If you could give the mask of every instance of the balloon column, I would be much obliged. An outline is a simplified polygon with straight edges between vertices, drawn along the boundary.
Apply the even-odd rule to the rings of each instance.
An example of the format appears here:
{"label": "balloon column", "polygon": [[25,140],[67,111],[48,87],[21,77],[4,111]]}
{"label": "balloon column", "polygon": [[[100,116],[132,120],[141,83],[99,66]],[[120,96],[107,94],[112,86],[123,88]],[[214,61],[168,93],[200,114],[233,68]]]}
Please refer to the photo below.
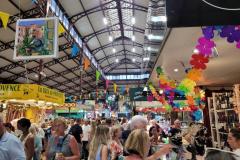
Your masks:
{"label": "balloon column", "polygon": [[[214,41],[212,40],[215,36],[215,32],[223,38],[227,38],[227,41],[230,43],[236,42],[236,47],[240,49],[240,26],[210,26],[204,27],[202,29],[203,36],[198,39],[198,43],[194,49],[198,52],[191,56],[190,62],[189,62],[192,67],[186,70],[186,77],[180,82],[178,86],[176,86],[175,82],[167,78],[163,71],[161,67],[157,67],[156,71],[158,75],[159,79],[159,88],[163,90],[162,96],[159,95],[156,90],[150,82],[149,87],[155,99],[156,99],[163,103],[163,104],[168,111],[172,111],[172,106],[175,110],[183,107],[186,103],[173,103],[173,99],[174,95],[172,92],[185,95],[187,99],[187,104],[192,112],[193,119],[199,121],[202,117],[202,113],[200,109],[204,109],[205,105],[205,97],[204,92],[196,88],[196,82],[200,80],[202,76],[202,72],[207,68],[207,64],[209,61],[209,57],[212,57],[213,50],[216,45]],[[168,101],[165,100],[165,95],[170,92],[172,94],[168,97]]]}

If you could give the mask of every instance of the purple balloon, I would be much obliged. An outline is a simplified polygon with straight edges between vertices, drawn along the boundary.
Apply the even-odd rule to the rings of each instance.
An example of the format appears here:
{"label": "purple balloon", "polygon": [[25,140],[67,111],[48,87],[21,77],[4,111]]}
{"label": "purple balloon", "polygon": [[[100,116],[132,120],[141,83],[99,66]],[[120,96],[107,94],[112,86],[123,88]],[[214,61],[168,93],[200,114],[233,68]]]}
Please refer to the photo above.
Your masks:
{"label": "purple balloon", "polygon": [[240,49],[240,40],[236,45],[236,47]]}
{"label": "purple balloon", "polygon": [[233,43],[234,41],[237,42],[240,40],[240,31],[235,28],[237,27],[233,26],[224,26],[222,29],[221,33],[220,34],[221,37],[223,38],[227,37],[227,41],[230,43]]}
{"label": "purple balloon", "polygon": [[203,34],[206,39],[212,39],[214,36],[213,27],[206,27],[202,29]]}

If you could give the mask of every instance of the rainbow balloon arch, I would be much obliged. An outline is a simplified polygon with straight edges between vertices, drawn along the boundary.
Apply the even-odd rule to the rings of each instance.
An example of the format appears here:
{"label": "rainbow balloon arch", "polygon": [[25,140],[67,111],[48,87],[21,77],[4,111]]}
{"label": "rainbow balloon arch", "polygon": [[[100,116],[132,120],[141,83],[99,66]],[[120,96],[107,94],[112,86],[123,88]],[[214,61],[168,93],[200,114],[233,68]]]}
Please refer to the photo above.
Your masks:
{"label": "rainbow balloon arch", "polygon": [[[201,78],[204,70],[208,68],[206,64],[209,62],[209,57],[211,57],[213,53],[214,48],[216,45],[213,39],[216,35],[222,38],[226,38],[228,43],[236,43],[236,47],[240,49],[240,26],[210,26],[204,27],[202,29],[203,36],[198,39],[198,42],[195,48],[195,52],[191,57],[190,62],[189,62],[192,67],[185,70],[186,76],[177,86],[174,80],[170,80],[164,73],[161,67],[157,67],[156,71],[159,79],[159,88],[164,92],[160,95],[157,91],[151,82],[148,85],[153,97],[164,105],[162,107],[155,111],[164,111],[168,112],[175,111],[190,111],[193,119],[194,120],[198,121],[202,119],[202,111],[205,107],[205,93],[197,87],[197,83]],[[185,96],[187,100],[187,109],[185,102],[173,102],[175,94],[179,94]],[[153,99],[152,97],[147,99]],[[148,109],[149,112],[152,109]]]}

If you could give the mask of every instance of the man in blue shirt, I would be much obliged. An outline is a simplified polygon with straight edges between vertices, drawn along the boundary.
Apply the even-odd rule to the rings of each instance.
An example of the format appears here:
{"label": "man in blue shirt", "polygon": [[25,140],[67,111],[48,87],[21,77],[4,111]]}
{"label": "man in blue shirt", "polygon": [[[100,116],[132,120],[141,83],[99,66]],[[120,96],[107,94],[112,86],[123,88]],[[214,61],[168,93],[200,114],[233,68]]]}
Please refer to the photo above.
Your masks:
{"label": "man in blue shirt", "polygon": [[0,159],[3,160],[24,160],[26,159],[24,149],[22,144],[18,138],[14,135],[10,133],[7,132],[4,127],[3,120],[2,116],[0,114]]}

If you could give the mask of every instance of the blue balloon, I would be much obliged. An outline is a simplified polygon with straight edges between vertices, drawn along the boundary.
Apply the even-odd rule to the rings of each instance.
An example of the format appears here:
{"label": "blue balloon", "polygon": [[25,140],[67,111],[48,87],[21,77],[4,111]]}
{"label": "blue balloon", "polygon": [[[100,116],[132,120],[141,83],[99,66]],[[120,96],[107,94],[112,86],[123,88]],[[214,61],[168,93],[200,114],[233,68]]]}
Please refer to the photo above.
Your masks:
{"label": "blue balloon", "polygon": [[180,108],[180,104],[175,102],[174,105],[174,107],[179,108]]}
{"label": "blue balloon", "polygon": [[202,119],[202,111],[198,109],[197,111],[193,112],[192,117],[193,115],[194,120],[198,121]]}

